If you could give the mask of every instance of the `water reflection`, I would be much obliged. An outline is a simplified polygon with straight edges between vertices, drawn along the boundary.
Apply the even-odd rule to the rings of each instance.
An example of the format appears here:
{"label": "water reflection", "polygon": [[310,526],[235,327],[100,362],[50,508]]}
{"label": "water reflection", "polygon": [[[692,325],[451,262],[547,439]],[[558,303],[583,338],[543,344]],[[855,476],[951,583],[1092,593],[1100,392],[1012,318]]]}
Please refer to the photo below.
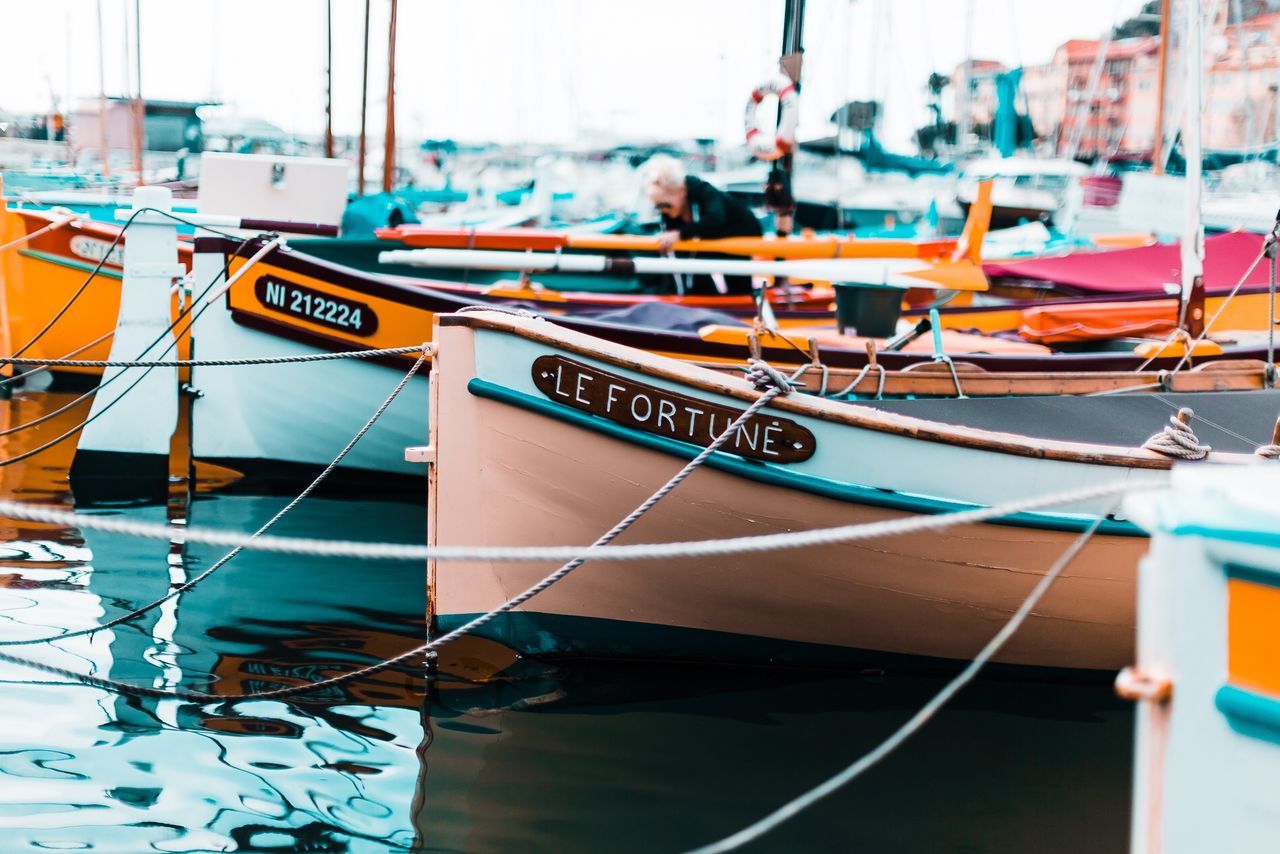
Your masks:
{"label": "water reflection", "polygon": [[[895,674],[860,676],[648,665],[544,664],[519,660],[500,644],[472,639],[441,652],[438,677],[428,692],[421,661],[285,702],[260,700],[204,705],[128,697],[0,664],[0,836],[8,849],[332,851],[651,851],[682,850],[733,831],[834,772],[885,736],[940,687],[940,680]],[[989,851],[1119,850],[1126,839],[1131,713],[1105,687],[988,681],[973,686],[900,753],[853,786],[791,823],[754,850]],[[140,685],[210,689],[230,696],[301,684],[385,659],[422,643],[425,584],[422,565],[273,556],[245,552],[200,585],[134,621],[100,633],[9,651]],[[218,560],[224,550],[0,520],[0,639],[37,638],[94,626],[155,600]],[[426,515],[420,502],[316,499],[302,503],[274,533],[421,542]],[[4,497],[65,505],[68,451],[59,449],[0,470]],[[189,509],[191,524],[252,531],[288,499],[203,494]],[[30,394],[0,407],[5,423],[23,423],[63,403],[56,394]],[[0,439],[0,455],[8,457],[61,431],[55,423]],[[165,521],[173,507],[104,510],[138,520]]]}

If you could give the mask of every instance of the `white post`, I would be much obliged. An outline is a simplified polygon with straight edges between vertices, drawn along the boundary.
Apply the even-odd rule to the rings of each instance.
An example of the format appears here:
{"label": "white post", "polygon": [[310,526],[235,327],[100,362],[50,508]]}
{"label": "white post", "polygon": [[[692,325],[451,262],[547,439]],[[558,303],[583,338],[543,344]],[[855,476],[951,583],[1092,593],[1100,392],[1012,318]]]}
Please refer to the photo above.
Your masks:
{"label": "white post", "polygon": [[[81,432],[70,476],[77,505],[106,501],[147,499],[164,500],[168,493],[169,445],[177,420],[178,377],[176,368],[106,368],[85,429]],[[109,356],[110,360],[172,360],[180,358],[171,326],[171,285],[186,272],[178,261],[176,222],[144,214],[135,220],[126,233],[125,260],[118,319]],[[167,188],[139,187],[133,195],[133,209],[149,208],[170,210],[171,194]],[[105,281],[96,287],[110,287]]]}

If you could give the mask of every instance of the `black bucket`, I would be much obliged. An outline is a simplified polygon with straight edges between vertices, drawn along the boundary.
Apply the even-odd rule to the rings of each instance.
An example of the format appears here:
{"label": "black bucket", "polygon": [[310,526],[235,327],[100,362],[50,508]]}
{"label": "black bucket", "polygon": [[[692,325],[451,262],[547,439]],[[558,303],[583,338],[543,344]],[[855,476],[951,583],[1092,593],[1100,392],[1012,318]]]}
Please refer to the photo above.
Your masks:
{"label": "black bucket", "polygon": [[836,295],[836,319],[837,327],[841,333],[851,332],[863,337],[886,338],[895,336],[898,321],[901,315],[903,292],[896,288],[876,288],[854,285],[834,284]]}

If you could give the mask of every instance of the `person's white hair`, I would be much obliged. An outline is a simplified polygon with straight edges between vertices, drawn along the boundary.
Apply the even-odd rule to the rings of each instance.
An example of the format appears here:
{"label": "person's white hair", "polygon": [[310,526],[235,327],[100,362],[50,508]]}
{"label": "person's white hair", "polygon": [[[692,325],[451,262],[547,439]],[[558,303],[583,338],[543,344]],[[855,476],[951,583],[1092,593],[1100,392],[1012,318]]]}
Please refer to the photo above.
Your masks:
{"label": "person's white hair", "polygon": [[684,164],[675,158],[664,154],[655,154],[641,166],[641,174],[646,194],[651,200],[656,201],[670,198],[684,187],[687,174]]}

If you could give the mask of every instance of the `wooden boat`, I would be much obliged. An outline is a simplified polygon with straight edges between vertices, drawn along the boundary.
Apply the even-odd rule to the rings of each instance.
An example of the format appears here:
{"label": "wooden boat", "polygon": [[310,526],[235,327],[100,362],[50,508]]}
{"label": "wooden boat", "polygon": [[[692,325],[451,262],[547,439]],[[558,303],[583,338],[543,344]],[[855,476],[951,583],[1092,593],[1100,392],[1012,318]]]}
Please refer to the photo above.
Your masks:
{"label": "wooden boat", "polygon": [[[100,361],[108,357],[111,335],[118,314],[125,241],[118,225],[64,217],[52,212],[23,211],[0,211],[0,245],[22,241],[0,255],[0,343],[7,354],[23,349],[23,357],[50,359],[74,358]],[[191,269],[191,246],[179,245],[179,262]],[[96,376],[102,371],[95,368],[59,368],[63,371]],[[91,283],[84,284],[99,262],[104,262]],[[179,348],[186,352],[186,335],[180,337]],[[178,297],[174,294],[173,307],[176,316]]]}
{"label": "wooden boat", "polygon": [[[908,656],[967,661],[1009,616],[1033,583],[1107,501],[1095,500],[936,533],[777,553],[587,566],[482,631],[526,653],[798,660]],[[543,545],[591,542],[654,491],[760,393],[743,381],[586,336],[543,321],[487,312],[438,318],[432,397],[428,539],[435,545]],[[1098,484],[1164,482],[1171,460],[1141,448],[1022,436],[801,396],[778,400],[618,541],[631,543],[697,540],[780,532],[935,514]],[[1112,515],[1002,654],[1004,664],[1107,670],[1121,666],[1133,652],[1134,568],[1147,543],[1136,526]],[[429,567],[433,627],[443,632],[495,607],[555,568],[544,563],[468,563],[437,561]],[[1269,430],[1277,398],[1267,397],[1263,427]],[[1249,457],[1213,452],[1218,463],[1242,463]]]}
{"label": "wooden boat", "polygon": [[1179,470],[1167,492],[1130,498],[1125,508],[1151,535],[1151,549],[1140,570],[1138,644],[1134,666],[1125,668],[1116,679],[1117,694],[1137,702],[1131,830],[1134,851],[1270,850],[1280,828],[1274,794],[1266,784],[1280,771],[1280,672],[1274,652],[1280,616],[1280,552],[1276,535],[1280,522],[1273,503],[1278,473],[1271,465],[1242,470]]}

